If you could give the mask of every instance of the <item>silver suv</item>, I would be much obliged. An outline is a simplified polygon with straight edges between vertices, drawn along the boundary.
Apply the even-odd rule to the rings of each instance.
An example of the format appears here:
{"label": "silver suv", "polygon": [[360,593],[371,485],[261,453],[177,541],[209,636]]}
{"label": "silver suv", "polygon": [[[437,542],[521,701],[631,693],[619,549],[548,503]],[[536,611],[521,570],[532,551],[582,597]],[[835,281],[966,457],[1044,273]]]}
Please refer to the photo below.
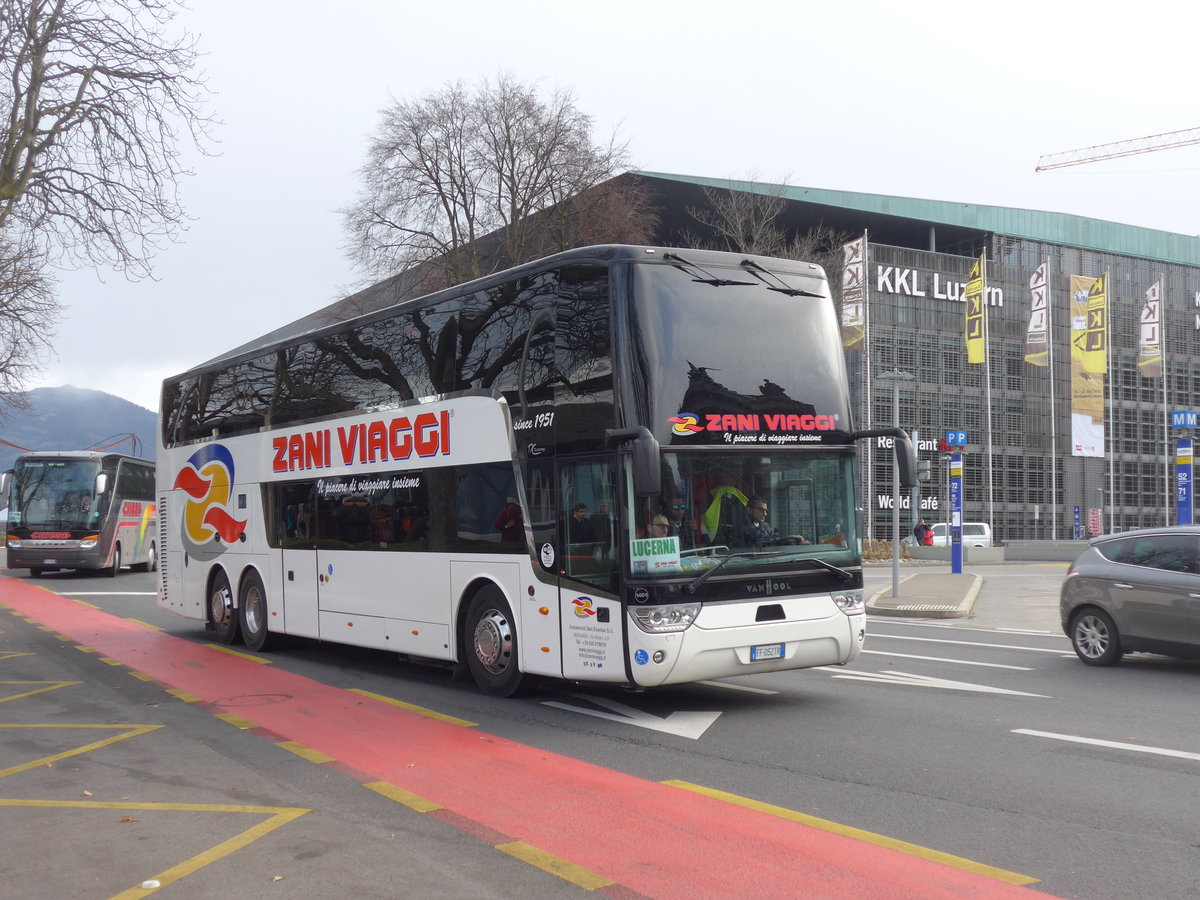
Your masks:
{"label": "silver suv", "polygon": [[1200,526],[1179,526],[1166,528],[1148,529],[1096,537],[1072,565],[1060,591],[1061,624],[1081,661],[1090,665],[1105,666],[1118,662],[1125,652],[1143,651],[1181,657],[1200,656]]}

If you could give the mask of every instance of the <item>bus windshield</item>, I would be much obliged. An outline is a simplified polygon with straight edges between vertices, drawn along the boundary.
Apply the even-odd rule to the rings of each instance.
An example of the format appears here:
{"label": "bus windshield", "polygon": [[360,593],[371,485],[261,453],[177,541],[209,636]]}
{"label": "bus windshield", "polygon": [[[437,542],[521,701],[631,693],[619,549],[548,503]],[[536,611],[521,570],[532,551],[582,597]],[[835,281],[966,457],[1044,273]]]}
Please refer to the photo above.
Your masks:
{"label": "bus windshield", "polygon": [[656,497],[633,499],[630,486],[630,508],[635,510],[630,537],[630,577],[668,578],[700,573],[721,565],[721,574],[742,575],[810,567],[813,556],[838,567],[857,564],[854,455],[849,451],[765,452],[695,450],[662,453],[663,470],[670,473],[663,484],[674,485]]}
{"label": "bus windshield", "polygon": [[83,529],[97,526],[101,511],[95,495],[95,482],[101,468],[100,460],[38,458],[19,460],[15,468],[9,522],[12,527],[47,528],[58,530]]}

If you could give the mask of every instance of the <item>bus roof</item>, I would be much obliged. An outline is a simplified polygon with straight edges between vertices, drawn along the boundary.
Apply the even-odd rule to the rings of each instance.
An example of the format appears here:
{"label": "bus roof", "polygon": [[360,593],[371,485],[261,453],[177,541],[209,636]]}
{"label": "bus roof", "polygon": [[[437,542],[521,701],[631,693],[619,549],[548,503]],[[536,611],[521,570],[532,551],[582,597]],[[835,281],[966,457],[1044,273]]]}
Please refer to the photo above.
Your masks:
{"label": "bus roof", "polygon": [[367,323],[392,313],[400,306],[414,302],[431,304],[459,294],[472,292],[549,268],[573,262],[607,262],[615,260],[632,260],[650,262],[669,262],[663,259],[665,253],[686,254],[687,260],[710,264],[736,264],[745,259],[804,268],[807,274],[824,273],[815,264],[735,252],[639,245],[606,244],[589,246],[564,251],[455,285],[433,291],[420,290],[427,271],[420,265],[367,288],[167,379],[171,382],[246,358],[252,358],[278,347],[290,344],[301,338],[312,338],[341,331],[353,322]]}

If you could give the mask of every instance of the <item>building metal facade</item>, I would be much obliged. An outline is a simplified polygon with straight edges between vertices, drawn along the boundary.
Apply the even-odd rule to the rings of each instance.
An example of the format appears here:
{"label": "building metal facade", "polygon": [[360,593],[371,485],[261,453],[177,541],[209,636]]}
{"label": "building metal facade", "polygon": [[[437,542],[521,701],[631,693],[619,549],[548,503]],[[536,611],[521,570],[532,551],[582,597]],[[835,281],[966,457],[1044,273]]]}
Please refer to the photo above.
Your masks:
{"label": "building metal facade", "polygon": [[[901,537],[921,514],[931,523],[948,519],[947,459],[942,441],[949,431],[967,430],[963,491],[963,520],[991,522],[996,540],[1072,539],[1078,521],[1083,533],[1153,526],[1175,521],[1174,442],[1185,433],[1167,428],[1172,410],[1195,410],[1200,403],[1200,239],[1064,214],[639,172],[662,192],[664,240],[670,240],[672,224],[683,230],[681,211],[710,201],[714,190],[765,192],[784,201],[780,219],[797,234],[819,222],[855,238],[867,233],[867,337],[858,348],[846,351],[859,427],[892,423],[898,393],[900,426],[919,435],[919,458],[932,461],[932,479],[901,500]],[[1104,456],[1077,456],[1072,445],[1071,276],[1097,277],[1108,273],[1108,373],[1104,380]],[[890,451],[875,445],[862,454],[863,521],[869,537],[892,538],[892,471]],[[988,365],[966,363],[964,294],[970,268],[982,252],[987,260]],[[1026,363],[1026,337],[1031,315],[1030,279],[1041,264],[1048,264],[1052,366]],[[1143,377],[1138,367],[1142,312],[1147,290],[1161,280],[1164,379]],[[915,381],[895,383],[878,376],[896,370],[913,374]]]}

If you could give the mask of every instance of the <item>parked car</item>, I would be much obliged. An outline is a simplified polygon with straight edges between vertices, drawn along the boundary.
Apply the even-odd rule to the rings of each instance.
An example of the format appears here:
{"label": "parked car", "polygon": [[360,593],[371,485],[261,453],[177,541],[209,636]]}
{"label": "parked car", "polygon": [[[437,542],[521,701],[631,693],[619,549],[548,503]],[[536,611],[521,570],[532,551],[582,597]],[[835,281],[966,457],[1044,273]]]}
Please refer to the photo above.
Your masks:
{"label": "parked car", "polygon": [[[991,529],[989,524],[980,522],[963,522],[962,527],[962,545],[966,547],[989,547],[993,546]],[[933,546],[949,546],[946,522],[932,524],[931,528],[933,532]]]}
{"label": "parked car", "polygon": [[1105,666],[1117,663],[1126,652],[1153,652],[1171,656],[1192,657],[1200,655],[1200,633],[1195,626],[1200,610],[1200,526],[1179,526],[1126,532],[1093,538],[1070,568],[1060,592],[1061,624],[1081,661],[1090,665]]}

